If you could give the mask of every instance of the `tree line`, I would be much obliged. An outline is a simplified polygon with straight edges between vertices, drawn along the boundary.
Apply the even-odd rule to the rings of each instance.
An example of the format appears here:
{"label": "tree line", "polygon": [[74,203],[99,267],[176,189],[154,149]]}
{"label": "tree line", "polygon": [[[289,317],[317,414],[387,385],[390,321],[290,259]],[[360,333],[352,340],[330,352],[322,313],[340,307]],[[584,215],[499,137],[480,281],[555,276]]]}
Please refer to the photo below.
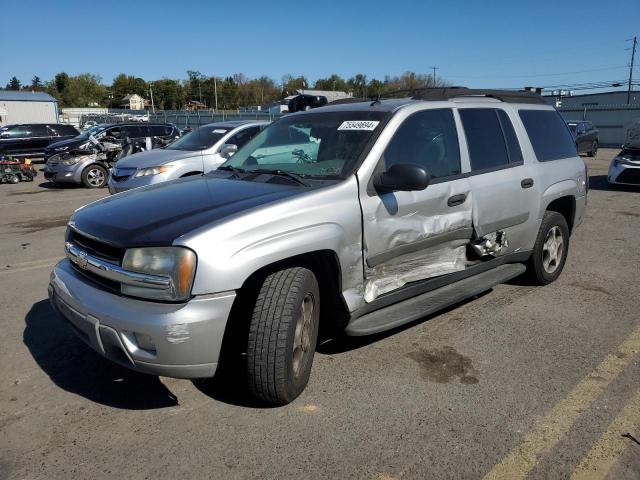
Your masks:
{"label": "tree line", "polygon": [[347,79],[335,74],[311,82],[304,76],[284,75],[279,83],[266,76],[250,79],[241,73],[225,77],[207,76],[198,71],[188,70],[186,79],[171,79],[167,78],[151,81],[123,73],[115,77],[110,85],[103,83],[100,76],[89,73],[70,75],[62,71],[47,82],[35,75],[29,83],[22,84],[14,75],[5,86],[8,90],[44,91],[55,97],[61,107],[99,107],[120,108],[126,94],[137,94],[150,101],[152,95],[155,108],[162,110],[178,110],[184,108],[189,101],[198,101],[210,108],[217,108],[222,109],[234,109],[256,105],[266,105],[280,100],[300,89],[315,89],[347,92],[357,97],[366,97],[385,94],[392,91],[435,86],[446,86],[447,82],[440,78],[434,79],[432,75],[406,72],[398,76],[386,76],[382,79],[370,78],[361,73]]}

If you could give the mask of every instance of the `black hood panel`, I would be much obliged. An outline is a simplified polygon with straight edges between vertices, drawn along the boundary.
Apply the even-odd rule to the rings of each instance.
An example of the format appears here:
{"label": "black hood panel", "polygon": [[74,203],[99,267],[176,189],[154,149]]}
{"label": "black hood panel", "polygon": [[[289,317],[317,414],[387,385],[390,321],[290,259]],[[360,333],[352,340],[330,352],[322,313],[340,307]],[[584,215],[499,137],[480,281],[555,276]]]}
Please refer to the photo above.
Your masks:
{"label": "black hood panel", "polygon": [[198,176],[131,190],[99,201],[82,208],[73,215],[74,223],[77,230],[118,247],[151,246],[171,245],[174,240],[187,233],[212,222],[270,203],[307,192],[308,188],[293,186],[219,178],[211,176]]}

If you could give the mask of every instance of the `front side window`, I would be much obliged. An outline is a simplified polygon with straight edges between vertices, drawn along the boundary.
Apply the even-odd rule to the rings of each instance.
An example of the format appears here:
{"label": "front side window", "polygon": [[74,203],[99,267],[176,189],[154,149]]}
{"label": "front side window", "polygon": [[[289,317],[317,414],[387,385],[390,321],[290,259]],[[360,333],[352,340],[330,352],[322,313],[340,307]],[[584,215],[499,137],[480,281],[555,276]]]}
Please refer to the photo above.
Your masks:
{"label": "front side window", "polygon": [[460,115],[467,140],[471,164],[472,171],[479,171],[497,168],[505,166],[509,164],[509,155],[502,128],[496,109],[480,108],[473,108],[469,109],[460,109]]}
{"label": "front side window", "polygon": [[390,113],[376,111],[335,111],[329,112],[292,115],[284,117],[263,130],[223,165],[243,169],[247,171],[262,170],[279,170],[304,176],[325,179],[336,179],[345,178],[357,165],[359,160],[370,147],[370,140],[382,129],[384,121]]}
{"label": "front side window", "polygon": [[576,147],[575,143],[566,124],[558,112],[554,110],[520,110],[519,114],[530,139],[537,158],[541,162],[573,157],[577,156]]}
{"label": "front side window", "polygon": [[384,152],[383,157],[385,170],[395,164],[413,164],[425,169],[432,178],[441,178],[456,175],[461,173],[459,146],[453,114],[450,109],[438,109],[418,112],[408,117],[397,130]]}

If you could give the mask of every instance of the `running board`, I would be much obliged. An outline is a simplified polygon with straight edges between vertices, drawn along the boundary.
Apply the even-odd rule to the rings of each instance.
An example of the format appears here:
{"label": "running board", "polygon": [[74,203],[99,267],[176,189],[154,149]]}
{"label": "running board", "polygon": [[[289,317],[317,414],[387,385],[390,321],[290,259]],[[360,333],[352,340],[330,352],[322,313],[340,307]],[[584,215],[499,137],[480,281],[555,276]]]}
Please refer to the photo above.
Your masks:
{"label": "running board", "polygon": [[464,279],[372,312],[352,320],[346,327],[345,333],[350,336],[361,336],[373,334],[401,326],[436,312],[468,298],[479,294],[520,275],[525,272],[526,268],[523,263],[515,263],[501,265],[491,270]]}

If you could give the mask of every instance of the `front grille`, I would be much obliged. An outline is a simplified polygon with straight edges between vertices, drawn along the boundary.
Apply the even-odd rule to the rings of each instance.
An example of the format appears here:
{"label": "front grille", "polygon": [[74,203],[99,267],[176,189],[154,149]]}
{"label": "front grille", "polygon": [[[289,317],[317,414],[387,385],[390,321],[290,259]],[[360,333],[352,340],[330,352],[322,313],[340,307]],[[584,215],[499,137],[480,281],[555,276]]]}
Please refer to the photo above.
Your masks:
{"label": "front grille", "polygon": [[125,253],[125,249],[114,246],[82,234],[74,229],[69,229],[68,241],[76,245],[88,254],[118,265],[121,265]]}
{"label": "front grille", "polygon": [[119,294],[121,293],[121,288],[120,283],[112,280],[110,280],[95,274],[92,272],[79,268],[74,262],[70,262],[73,269],[85,278],[92,284],[97,287]]}
{"label": "front grille", "polygon": [[616,182],[634,184],[640,184],[640,169],[634,168],[627,168],[622,171],[615,180]]}

